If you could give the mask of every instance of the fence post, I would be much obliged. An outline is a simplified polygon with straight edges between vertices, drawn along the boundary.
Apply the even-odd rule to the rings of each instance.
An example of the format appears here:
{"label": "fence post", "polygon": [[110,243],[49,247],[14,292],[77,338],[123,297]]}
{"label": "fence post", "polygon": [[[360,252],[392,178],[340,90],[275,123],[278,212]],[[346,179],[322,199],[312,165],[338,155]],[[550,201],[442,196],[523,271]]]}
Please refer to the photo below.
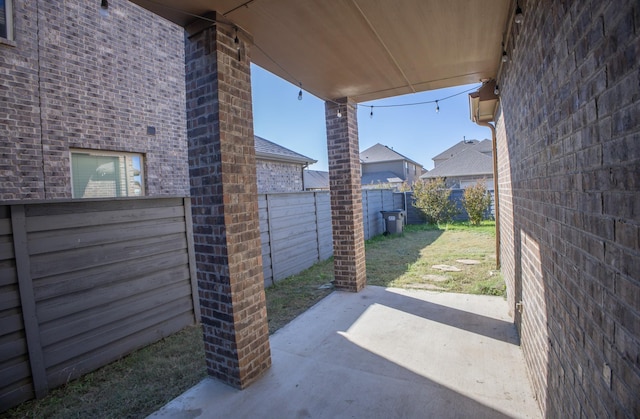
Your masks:
{"label": "fence post", "polygon": [[369,194],[367,189],[362,190],[363,200],[363,218],[364,236],[365,241],[370,238],[369,219]]}
{"label": "fence post", "polygon": [[40,339],[39,324],[36,313],[36,307],[30,268],[30,260],[28,251],[26,225],[25,209],[24,205],[11,205],[11,217],[13,241],[16,267],[25,333],[29,356],[34,391],[37,398],[43,398],[48,392],[48,383]]}
{"label": "fence post", "polygon": [[201,320],[200,301],[198,287],[194,245],[193,233],[193,229],[190,197],[185,197],[183,200],[184,216],[187,239],[187,246],[189,269],[193,307],[194,311],[194,317],[196,324],[200,324]]}
{"label": "fence post", "polygon": [[321,257],[320,242],[320,237],[319,220],[318,203],[317,198],[318,200],[317,192],[313,192],[314,202],[314,211],[315,223],[316,245],[317,259],[319,262]]}
{"label": "fence post", "polygon": [[271,199],[270,194],[265,194],[266,199],[267,221],[268,230],[269,246],[270,261],[271,273],[271,279],[272,285],[276,283],[276,273],[274,259],[274,242],[272,239],[272,226],[271,203]]}

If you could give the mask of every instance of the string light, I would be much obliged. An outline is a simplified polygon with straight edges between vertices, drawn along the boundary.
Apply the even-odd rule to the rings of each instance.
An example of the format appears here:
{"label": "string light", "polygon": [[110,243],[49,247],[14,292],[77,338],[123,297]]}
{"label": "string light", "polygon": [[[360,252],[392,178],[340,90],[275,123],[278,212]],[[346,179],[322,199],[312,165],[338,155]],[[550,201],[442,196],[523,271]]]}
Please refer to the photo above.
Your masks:
{"label": "string light", "polygon": [[[471,91],[477,90],[478,86],[439,99],[419,102],[399,104],[389,105],[376,105],[376,107],[384,108],[403,107],[436,103],[436,112],[439,112],[439,102],[444,101],[449,99]],[[148,2],[179,13],[205,21],[216,24],[232,26],[230,23],[218,21],[210,18],[190,13],[180,9],[168,6],[155,0],[147,0]],[[252,45],[258,50],[274,64],[290,77],[290,79],[296,81],[297,77],[293,75],[285,68],[268,54],[259,44],[254,42]],[[101,7],[100,14],[108,17],[108,0],[101,0]],[[234,40],[237,45],[240,60],[240,50],[239,39],[237,35],[238,30],[238,26],[233,26],[236,32]],[[298,82],[300,89],[298,95],[298,100],[301,101],[303,96],[302,87],[302,83]],[[373,118],[373,105],[354,104],[357,106],[370,106],[370,118]],[[341,118],[342,114],[339,106],[336,116]],[[329,99],[323,99],[327,102],[338,104],[337,102]],[[496,85],[495,93],[498,94],[498,88]],[[520,10],[519,6],[516,10],[516,13]]]}
{"label": "string light", "polygon": [[101,3],[99,12],[100,16],[105,17],[105,18],[109,16],[109,12],[108,8],[109,8],[108,0],[101,0]]}
{"label": "string light", "polygon": [[517,5],[515,13],[515,18],[514,20],[516,24],[522,24],[524,19],[524,16],[522,10],[519,5],[519,3],[517,0],[516,3]]}
{"label": "string light", "polygon": [[504,63],[508,62],[508,57],[507,53],[505,49],[504,42],[502,42],[502,57],[501,59],[503,63]]}
{"label": "string light", "polygon": [[[439,102],[444,101],[468,92],[479,89],[477,86],[471,88],[440,99],[419,102],[399,104],[389,105],[376,105],[376,107],[387,108],[412,106],[436,103],[436,112],[439,112]],[[205,21],[217,24],[232,26],[233,25],[226,22],[215,21],[215,19],[193,14],[177,8],[171,7],[154,0],[146,0],[149,2],[176,12]],[[298,78],[293,76],[290,72],[274,59],[258,44],[254,42],[252,45],[293,80]],[[101,7],[100,14],[104,16],[108,16],[108,0],[101,0]],[[238,58],[240,61],[240,44],[238,36],[238,26],[233,26],[235,33],[234,42],[237,46],[238,52]],[[298,94],[298,100],[301,101],[303,96],[302,87],[302,83],[298,82],[300,88]],[[370,106],[370,118],[373,118],[373,105],[354,104],[357,106]],[[339,106],[336,116],[342,117],[341,109]],[[338,104],[337,102],[329,99],[323,99],[327,102]],[[499,90],[496,85],[496,95]],[[516,11],[520,10],[519,6]]]}
{"label": "string light", "polygon": [[496,83],[496,85],[494,89],[494,93],[496,96],[500,94],[500,90],[498,85]]}
{"label": "string light", "polygon": [[239,28],[235,27],[235,35],[234,42],[236,46],[237,49],[238,61],[241,61],[240,42],[239,43],[238,33],[238,29]]}

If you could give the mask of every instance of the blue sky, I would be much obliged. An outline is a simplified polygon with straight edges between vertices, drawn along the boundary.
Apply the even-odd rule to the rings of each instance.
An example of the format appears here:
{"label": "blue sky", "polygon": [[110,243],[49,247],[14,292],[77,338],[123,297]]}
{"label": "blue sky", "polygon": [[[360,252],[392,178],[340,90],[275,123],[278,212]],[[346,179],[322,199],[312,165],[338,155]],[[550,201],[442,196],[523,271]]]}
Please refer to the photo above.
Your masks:
{"label": "blue sky", "polygon": [[[359,143],[361,151],[377,143],[381,143],[422,164],[427,169],[433,168],[432,157],[463,139],[481,139],[490,138],[490,132],[488,128],[478,126],[469,120],[468,101],[467,93],[439,102],[440,111],[436,113],[435,104],[383,108],[375,106],[422,102],[440,99],[480,85],[467,85],[389,98],[360,104],[358,115]],[[303,101],[296,100],[300,88],[252,64],[252,87],[254,124],[255,134],[318,161],[309,169],[318,170],[328,170],[324,105],[324,101],[307,92],[303,92]],[[372,104],[374,116],[370,118]]]}

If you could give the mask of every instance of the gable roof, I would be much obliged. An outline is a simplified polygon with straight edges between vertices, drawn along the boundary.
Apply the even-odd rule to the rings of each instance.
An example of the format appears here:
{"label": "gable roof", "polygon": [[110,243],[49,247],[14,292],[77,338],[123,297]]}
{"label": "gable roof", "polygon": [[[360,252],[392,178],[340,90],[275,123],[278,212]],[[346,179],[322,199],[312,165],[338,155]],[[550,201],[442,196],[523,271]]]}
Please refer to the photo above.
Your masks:
{"label": "gable roof", "polygon": [[308,170],[304,170],[303,176],[305,189],[329,189],[329,172],[325,171]]}
{"label": "gable roof", "polygon": [[474,148],[468,148],[458,153],[451,158],[440,163],[436,167],[420,177],[422,179],[441,177],[479,176],[493,176],[493,160],[491,156],[478,151]]}
{"label": "gable roof", "polygon": [[387,146],[378,143],[368,148],[360,153],[360,159],[362,164],[392,161],[406,160],[420,167],[423,167],[423,165],[399,153],[392,149]]}
{"label": "gable roof", "polygon": [[258,136],[254,136],[254,144],[256,153],[256,157],[269,160],[288,162],[306,164],[304,163],[312,164],[318,162],[315,160],[298,153]]}
{"label": "gable roof", "polygon": [[466,149],[474,147],[478,145],[481,142],[477,140],[465,140],[459,142],[437,155],[431,159],[435,161],[440,160],[445,160],[451,158],[457,154],[465,150]]}

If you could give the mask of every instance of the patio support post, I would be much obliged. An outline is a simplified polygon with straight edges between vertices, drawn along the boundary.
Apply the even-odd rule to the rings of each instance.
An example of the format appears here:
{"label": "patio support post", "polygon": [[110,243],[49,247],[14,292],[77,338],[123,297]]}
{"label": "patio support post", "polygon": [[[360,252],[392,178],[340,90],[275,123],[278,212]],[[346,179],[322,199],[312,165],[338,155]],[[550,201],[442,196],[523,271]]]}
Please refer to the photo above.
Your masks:
{"label": "patio support post", "polygon": [[331,212],[332,216],[335,288],[355,292],[362,290],[366,284],[366,268],[365,261],[360,162],[357,120],[357,104],[346,97],[337,101],[325,103],[325,113],[327,133],[330,186]]}
{"label": "patio support post", "polygon": [[190,190],[195,254],[207,367],[209,375],[237,388],[245,388],[264,373],[271,364],[260,240],[250,78],[249,43],[246,34],[238,34],[239,42],[235,43],[236,33],[231,26],[220,24],[209,25],[192,30],[185,40],[185,51]]}

